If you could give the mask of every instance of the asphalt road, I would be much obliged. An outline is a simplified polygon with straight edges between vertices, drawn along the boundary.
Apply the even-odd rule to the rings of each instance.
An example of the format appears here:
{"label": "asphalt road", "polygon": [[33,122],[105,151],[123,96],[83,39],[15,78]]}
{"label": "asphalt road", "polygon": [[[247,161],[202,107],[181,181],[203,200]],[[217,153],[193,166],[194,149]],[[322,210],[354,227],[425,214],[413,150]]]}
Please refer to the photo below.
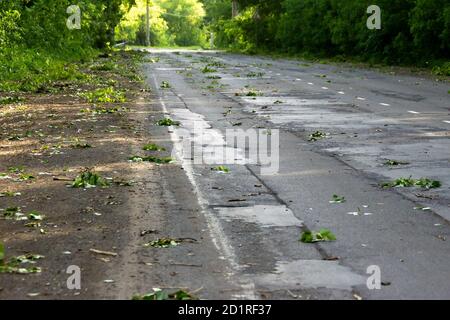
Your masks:
{"label": "asphalt road", "polygon": [[[215,253],[206,252],[202,259],[220,259],[229,274],[223,287],[233,287],[233,294],[223,298],[327,299],[450,299],[450,293],[450,111],[449,83],[408,76],[391,74],[340,66],[228,54],[217,52],[151,50],[148,63],[143,66],[146,76],[163,113],[181,125],[168,127],[167,134],[171,137],[178,166],[184,170],[166,172],[164,178],[174,180],[174,175],[188,182],[173,191],[174,202],[194,196],[206,222]],[[383,189],[381,183],[409,176],[418,179],[424,177],[442,182],[441,188],[427,190],[419,187]],[[304,230],[319,230],[324,228],[331,230],[336,235],[337,241],[310,244],[298,241]],[[234,130],[242,130],[240,134],[259,139],[259,147],[267,140],[272,153],[264,158],[261,149],[255,151],[253,140],[246,145],[227,139],[227,135]],[[214,289],[218,280],[210,275],[196,275],[197,280],[214,298],[221,297]],[[368,270],[374,266],[381,272],[381,289],[371,289],[367,286]],[[314,142],[308,140],[315,131],[322,131],[326,136]],[[344,203],[330,203],[334,194],[346,198]],[[222,173],[211,169],[221,165],[227,166],[229,173]],[[389,160],[409,163],[396,166],[384,165]],[[231,153],[225,161],[218,150]],[[156,113],[151,121],[161,119]],[[198,153],[188,154],[192,147]]]}

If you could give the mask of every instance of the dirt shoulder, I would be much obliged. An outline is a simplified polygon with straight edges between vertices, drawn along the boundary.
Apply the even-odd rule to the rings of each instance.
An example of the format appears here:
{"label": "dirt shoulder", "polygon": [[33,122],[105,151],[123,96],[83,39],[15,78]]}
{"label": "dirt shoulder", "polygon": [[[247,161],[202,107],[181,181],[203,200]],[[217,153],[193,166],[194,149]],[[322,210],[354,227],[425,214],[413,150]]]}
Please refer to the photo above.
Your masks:
{"label": "dirt shoulder", "polygon": [[[149,156],[156,160],[171,156],[170,128],[155,125],[158,119],[164,118],[157,99],[146,86],[141,72],[143,64],[152,60],[136,52],[117,52],[112,55],[80,67],[86,77],[82,81],[53,84],[46,93],[21,95],[18,102],[1,105],[0,166],[0,244],[4,245],[4,257],[0,267],[0,299],[130,299],[134,295],[152,292],[152,288],[160,288],[170,293],[181,289],[200,298],[226,298],[236,294],[236,287],[230,279],[231,275],[210,238],[208,225],[182,167],[174,163],[135,162],[128,160],[134,156]],[[85,184],[80,188],[71,187],[78,176],[90,173],[100,176],[99,186],[92,188]],[[69,266],[79,267],[81,272],[81,289],[70,290],[66,282],[72,274],[67,273]],[[166,238],[180,240],[176,247],[158,248],[158,240]],[[145,151],[142,146],[149,145],[158,146],[161,150]]]}
{"label": "dirt shoulder", "polygon": [[[61,298],[78,296],[82,298],[94,298],[98,296],[98,285],[103,280],[113,280],[106,277],[106,272],[121,259],[120,253],[127,241],[127,231],[130,224],[130,196],[143,188],[144,183],[139,175],[143,164],[130,164],[126,159],[149,138],[143,127],[145,122],[145,105],[137,103],[137,98],[146,96],[142,82],[120,75],[115,71],[133,68],[138,57],[130,53],[116,53],[113,57],[102,58],[90,65],[82,66],[89,80],[78,83],[60,83],[50,89],[50,93],[20,96],[23,102],[1,106],[0,171],[2,175],[0,182],[0,192],[4,193],[0,200],[0,241],[5,245],[5,260],[25,254],[36,254],[46,256],[33,264],[19,266],[24,268],[39,267],[43,271],[33,274],[0,273],[0,299],[33,297],[50,298]],[[125,94],[127,102],[115,103],[96,103],[98,110],[81,95],[102,88],[112,88]],[[106,188],[71,188],[72,181],[83,172],[88,170],[98,174],[109,181],[110,186]],[[80,266],[82,279],[82,291],[69,291],[65,282],[70,275],[65,271],[70,265]],[[18,218],[5,216],[7,208],[16,208]],[[28,216],[33,211],[43,216],[43,220],[31,221]],[[111,63],[116,65],[115,70],[93,71]],[[118,256],[92,253],[91,249],[117,253]],[[151,172],[152,164],[146,164],[147,175]]]}

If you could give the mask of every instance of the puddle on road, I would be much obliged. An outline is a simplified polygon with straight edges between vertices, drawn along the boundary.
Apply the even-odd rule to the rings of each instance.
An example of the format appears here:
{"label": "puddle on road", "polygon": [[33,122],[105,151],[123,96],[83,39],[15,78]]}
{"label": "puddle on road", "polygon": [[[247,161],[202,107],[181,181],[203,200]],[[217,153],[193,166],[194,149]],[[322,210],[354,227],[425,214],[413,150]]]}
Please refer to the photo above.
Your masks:
{"label": "puddle on road", "polygon": [[237,207],[217,208],[220,216],[228,220],[232,220],[236,219],[243,220],[246,222],[259,224],[263,227],[279,227],[302,226],[302,221],[296,218],[291,210],[285,206],[269,205],[256,205],[258,206],[246,207]]}
{"label": "puddle on road", "polygon": [[347,290],[351,290],[353,286],[362,285],[366,283],[366,277],[360,275],[354,272],[349,268],[341,265],[336,261],[308,260],[300,260],[291,262],[278,262],[277,269],[274,273],[260,275],[256,279],[256,283],[272,288],[285,289],[320,288]]}

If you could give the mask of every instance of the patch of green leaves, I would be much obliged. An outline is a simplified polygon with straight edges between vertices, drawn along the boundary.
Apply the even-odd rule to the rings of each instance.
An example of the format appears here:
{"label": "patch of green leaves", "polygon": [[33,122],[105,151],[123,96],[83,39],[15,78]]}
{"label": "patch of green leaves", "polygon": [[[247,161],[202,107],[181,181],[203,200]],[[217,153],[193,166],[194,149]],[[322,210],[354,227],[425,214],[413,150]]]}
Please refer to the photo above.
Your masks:
{"label": "patch of green leaves", "polygon": [[211,170],[221,173],[230,173],[230,169],[228,167],[221,165],[223,166],[219,166],[211,168]]}
{"label": "patch of green leaves", "polygon": [[166,149],[165,148],[155,144],[151,143],[152,144],[146,144],[143,148],[144,151],[166,151]]}
{"label": "patch of green leaves", "polygon": [[9,207],[7,208],[2,210],[2,214],[5,219],[12,220],[25,220],[27,219],[25,215],[21,212],[21,208],[19,207]]}
{"label": "patch of green leaves", "polygon": [[246,77],[251,78],[260,78],[264,76],[264,73],[262,72],[251,72],[247,73]]}
{"label": "patch of green leaves", "polygon": [[245,94],[247,97],[256,97],[262,95],[257,91],[253,90],[251,90],[249,91]]}
{"label": "patch of green leaves", "polygon": [[102,88],[89,92],[81,94],[82,97],[86,99],[89,103],[122,103],[126,102],[126,99],[125,94],[121,91],[116,90],[114,87],[109,87],[105,88]]}
{"label": "patch of green leaves", "polygon": [[171,86],[169,82],[167,81],[162,81],[161,86],[159,86],[163,89],[167,89],[171,88]]}
{"label": "patch of green leaves", "polygon": [[326,229],[321,229],[321,230],[317,232],[313,231],[307,231],[303,232],[301,236],[300,241],[304,243],[312,243],[328,241],[335,241],[336,237],[330,230]]}
{"label": "patch of green leaves", "polygon": [[339,196],[335,194],[332,196],[332,200],[328,201],[331,203],[342,203],[346,202],[346,201],[345,197],[343,197]]}
{"label": "patch of green leaves", "polygon": [[217,72],[217,70],[213,68],[210,68],[208,65],[204,67],[201,71],[203,73],[212,73]]}
{"label": "patch of green leaves", "polygon": [[95,64],[90,67],[91,70],[96,71],[113,71],[117,69],[118,69],[118,65],[111,61],[106,61],[108,62],[97,64]]}
{"label": "patch of green leaves", "polygon": [[321,131],[317,131],[309,135],[309,137],[308,141],[313,142],[315,142],[319,140],[323,139],[327,137],[327,133]]}
{"label": "patch of green leaves", "polygon": [[89,189],[87,188],[103,187],[107,187],[109,186],[109,182],[105,179],[103,178],[99,175],[91,171],[88,170],[83,172],[78,176],[77,176],[71,185],[72,188],[84,188]]}
{"label": "patch of green leaves", "polygon": [[0,197],[16,197],[22,195],[20,194],[22,193],[18,192],[5,191],[0,193]]}
{"label": "patch of green leaves", "polygon": [[23,102],[24,100],[23,98],[16,96],[8,96],[4,97],[0,97],[0,105],[11,104],[20,103],[18,102]]}
{"label": "patch of green leaves", "polygon": [[160,120],[155,123],[159,126],[180,126],[181,123],[178,121],[173,121],[173,120],[169,118],[165,118]]}
{"label": "patch of green leaves", "polygon": [[430,189],[439,188],[443,185],[440,181],[428,179],[429,178],[421,178],[417,180],[412,178],[413,177],[406,178],[402,177],[397,179],[392,182],[384,183],[381,185],[383,188],[402,187],[411,187],[415,186],[420,187],[426,189]]}
{"label": "patch of green leaves", "polygon": [[407,165],[411,163],[404,161],[402,161],[388,159],[384,164],[384,165],[389,166],[394,166]]}
{"label": "patch of green leaves", "polygon": [[4,260],[6,255],[5,252],[4,244],[0,242],[0,273],[21,274],[41,273],[41,268],[33,266],[34,267],[25,267],[22,265],[31,264],[35,264],[39,260],[44,258],[44,256],[40,255],[33,254],[29,254],[13,257],[8,261]]}
{"label": "patch of green leaves", "polygon": [[420,179],[415,181],[414,185],[419,187],[427,189],[432,189],[439,188],[443,185],[442,184],[440,181],[428,179],[429,178],[422,178]]}
{"label": "patch of green leaves", "polygon": [[19,176],[19,181],[27,181],[35,179],[35,177],[33,175],[25,173],[20,173]]}

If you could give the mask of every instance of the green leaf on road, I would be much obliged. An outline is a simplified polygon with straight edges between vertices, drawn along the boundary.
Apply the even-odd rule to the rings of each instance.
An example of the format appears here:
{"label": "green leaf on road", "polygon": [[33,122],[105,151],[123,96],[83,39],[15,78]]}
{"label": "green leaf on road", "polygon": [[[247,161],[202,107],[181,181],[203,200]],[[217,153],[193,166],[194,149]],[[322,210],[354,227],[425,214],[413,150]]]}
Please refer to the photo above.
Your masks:
{"label": "green leaf on road", "polygon": [[322,139],[327,137],[327,133],[319,131],[317,131],[313,133],[309,136],[309,141],[311,142],[315,142]]}
{"label": "green leaf on road", "polygon": [[211,170],[222,173],[229,173],[230,171],[230,169],[228,167],[224,166],[218,166],[211,169]]}
{"label": "green leaf on road", "polygon": [[336,239],[335,235],[329,230],[327,229],[321,229],[321,230],[317,232],[313,231],[307,231],[303,232],[301,236],[300,241],[304,243],[311,243],[329,241],[335,241]]}
{"label": "green leaf on road", "polygon": [[387,160],[384,164],[384,165],[388,166],[392,166],[407,165],[411,163],[404,161],[390,160],[391,159]]}
{"label": "green leaf on road", "polygon": [[173,120],[169,118],[165,118],[160,120],[155,123],[159,126],[180,126],[181,123],[177,121],[173,121]]}
{"label": "green leaf on road", "polygon": [[329,201],[329,203],[342,203],[346,202],[346,201],[345,197],[342,197],[335,194],[334,196],[333,194],[332,200]]}
{"label": "green leaf on road", "polygon": [[101,187],[105,187],[109,186],[109,185],[108,181],[97,174],[93,172],[89,171],[86,171],[82,173],[77,177],[75,179],[71,185],[72,188],[90,188]]}

